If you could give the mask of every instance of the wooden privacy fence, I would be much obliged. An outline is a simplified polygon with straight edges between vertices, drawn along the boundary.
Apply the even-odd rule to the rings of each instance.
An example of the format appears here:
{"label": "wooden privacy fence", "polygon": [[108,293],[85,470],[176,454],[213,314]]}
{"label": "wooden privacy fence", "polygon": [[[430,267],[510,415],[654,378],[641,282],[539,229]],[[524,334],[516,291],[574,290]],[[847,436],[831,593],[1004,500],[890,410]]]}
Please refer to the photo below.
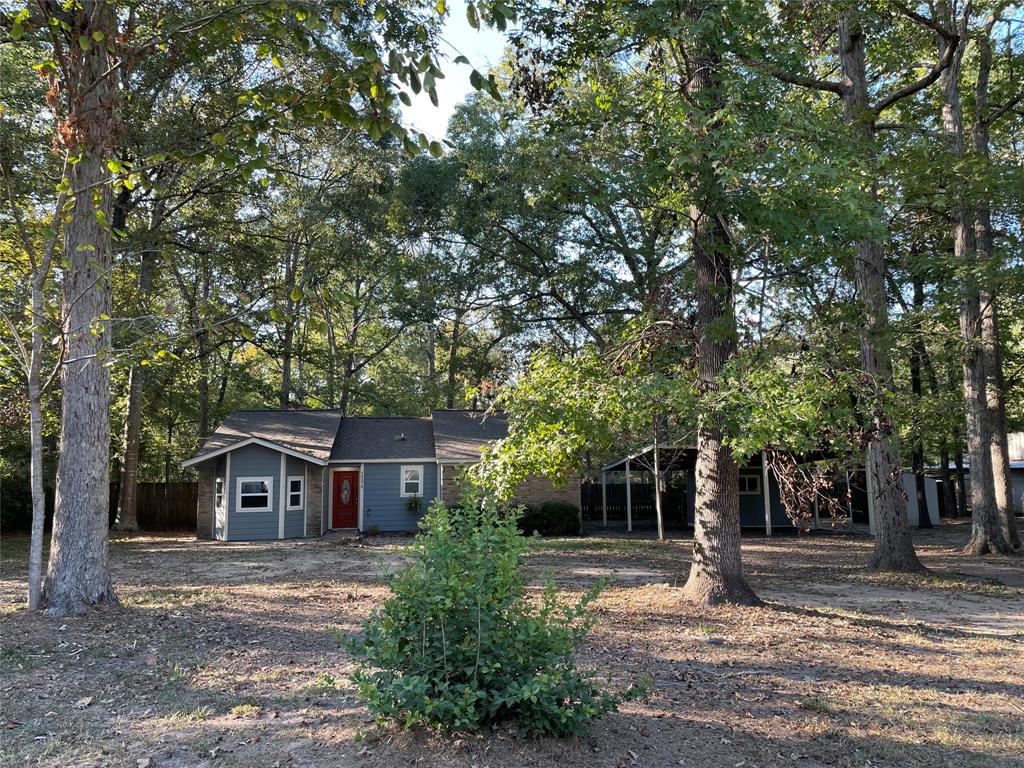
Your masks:
{"label": "wooden privacy fence", "polygon": [[[142,482],[137,485],[137,511],[139,527],[145,531],[195,531],[198,494],[198,482]],[[112,523],[116,516],[119,487],[119,483],[111,483],[110,492],[110,518]]]}

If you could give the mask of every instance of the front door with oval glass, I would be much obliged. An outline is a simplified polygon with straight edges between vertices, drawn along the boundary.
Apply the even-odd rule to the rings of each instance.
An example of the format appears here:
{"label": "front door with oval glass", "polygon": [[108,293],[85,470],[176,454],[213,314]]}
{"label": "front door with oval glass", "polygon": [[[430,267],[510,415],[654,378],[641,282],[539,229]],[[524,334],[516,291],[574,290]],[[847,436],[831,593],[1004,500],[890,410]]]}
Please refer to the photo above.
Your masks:
{"label": "front door with oval glass", "polygon": [[355,528],[358,524],[358,503],[359,471],[335,471],[333,475],[332,516],[331,528]]}

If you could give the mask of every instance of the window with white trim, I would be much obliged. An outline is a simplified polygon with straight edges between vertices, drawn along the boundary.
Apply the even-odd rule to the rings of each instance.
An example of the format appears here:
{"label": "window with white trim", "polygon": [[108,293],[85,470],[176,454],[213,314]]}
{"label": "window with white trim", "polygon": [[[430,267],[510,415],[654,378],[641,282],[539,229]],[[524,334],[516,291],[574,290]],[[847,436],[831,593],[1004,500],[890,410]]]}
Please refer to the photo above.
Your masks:
{"label": "window with white trim", "polygon": [[417,466],[401,466],[401,478],[400,497],[423,496],[423,465]]}
{"label": "window with white trim", "polygon": [[237,511],[269,511],[271,508],[273,477],[239,477],[237,492]]}
{"label": "window with white trim", "polygon": [[758,475],[749,475],[741,474],[739,477],[739,491],[740,495],[761,495],[761,477]]}
{"label": "window with white trim", "polygon": [[220,511],[224,510],[224,478],[218,477],[215,480],[215,510]]}
{"label": "window with white trim", "polygon": [[288,492],[287,503],[287,507],[290,511],[303,508],[303,485],[304,478],[301,476],[288,477],[287,494]]}

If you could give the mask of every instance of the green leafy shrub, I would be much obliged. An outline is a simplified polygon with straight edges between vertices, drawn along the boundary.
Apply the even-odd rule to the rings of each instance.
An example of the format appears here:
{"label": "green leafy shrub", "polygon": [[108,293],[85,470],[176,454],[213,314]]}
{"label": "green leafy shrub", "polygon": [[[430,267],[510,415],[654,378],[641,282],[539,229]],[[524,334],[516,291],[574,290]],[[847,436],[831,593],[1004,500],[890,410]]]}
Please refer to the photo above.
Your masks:
{"label": "green leafy shrub", "polygon": [[567,502],[548,501],[538,507],[527,505],[519,519],[518,525],[522,532],[529,535],[535,532],[541,535],[578,535],[580,531],[579,507]]}
{"label": "green leafy shrub", "polygon": [[413,546],[413,561],[391,578],[392,597],[371,613],[360,636],[347,643],[360,664],[353,676],[359,693],[375,716],[403,721],[408,726],[419,722],[457,730],[475,730],[494,721],[511,721],[527,734],[571,735],[583,731],[591,720],[616,709],[620,702],[641,692],[636,686],[618,695],[603,688],[593,673],[576,668],[572,654],[594,622],[587,608],[598,592],[595,588],[574,605],[561,603],[550,581],[535,606],[527,601],[519,562],[529,543],[517,532],[515,518],[492,502],[469,498],[453,509],[435,501],[421,523],[422,530]]}

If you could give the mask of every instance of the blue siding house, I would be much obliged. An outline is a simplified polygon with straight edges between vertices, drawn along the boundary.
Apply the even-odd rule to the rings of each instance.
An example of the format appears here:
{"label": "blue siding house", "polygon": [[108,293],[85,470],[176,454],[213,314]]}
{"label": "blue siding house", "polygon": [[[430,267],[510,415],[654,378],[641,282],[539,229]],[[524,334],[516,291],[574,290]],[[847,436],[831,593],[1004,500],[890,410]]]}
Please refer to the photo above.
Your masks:
{"label": "blue siding house", "polygon": [[[199,479],[197,537],[229,541],[251,541],[316,537],[330,530],[356,530],[374,532],[416,531],[422,514],[446,487],[449,499],[455,492],[454,479],[460,466],[477,462],[482,445],[507,435],[507,422],[502,414],[486,415],[476,411],[434,411],[430,417],[343,417],[335,410],[264,410],[233,412],[183,466],[196,468]],[[551,488],[550,498],[579,498],[579,486],[565,490]]]}

